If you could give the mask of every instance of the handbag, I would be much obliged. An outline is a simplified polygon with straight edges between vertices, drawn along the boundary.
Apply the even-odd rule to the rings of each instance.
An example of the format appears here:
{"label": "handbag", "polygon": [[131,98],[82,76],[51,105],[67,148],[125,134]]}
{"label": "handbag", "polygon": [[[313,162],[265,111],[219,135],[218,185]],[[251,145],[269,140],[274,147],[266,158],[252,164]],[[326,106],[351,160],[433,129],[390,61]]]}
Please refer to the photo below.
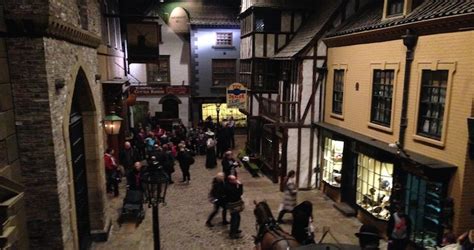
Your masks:
{"label": "handbag", "polygon": [[227,208],[231,213],[236,212],[242,212],[245,208],[245,204],[243,200],[241,198],[239,201],[233,202],[228,202],[227,204]]}

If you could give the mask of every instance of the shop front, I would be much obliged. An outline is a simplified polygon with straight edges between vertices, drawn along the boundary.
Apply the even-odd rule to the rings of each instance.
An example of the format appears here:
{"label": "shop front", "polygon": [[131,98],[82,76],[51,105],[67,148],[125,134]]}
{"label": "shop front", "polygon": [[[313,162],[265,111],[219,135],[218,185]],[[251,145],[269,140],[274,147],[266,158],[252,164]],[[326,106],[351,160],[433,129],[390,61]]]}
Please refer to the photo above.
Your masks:
{"label": "shop front", "polygon": [[365,224],[375,225],[381,232],[385,232],[391,212],[395,205],[401,205],[412,222],[411,240],[416,246],[424,248],[434,246],[441,242],[443,231],[452,225],[452,201],[447,195],[448,184],[456,168],[448,164],[410,152],[405,151],[398,153],[397,149],[392,148],[387,144],[357,133],[326,123],[317,123],[316,126],[321,130],[322,140],[320,156],[322,188],[325,194],[337,202],[344,202],[356,210],[358,219]]}

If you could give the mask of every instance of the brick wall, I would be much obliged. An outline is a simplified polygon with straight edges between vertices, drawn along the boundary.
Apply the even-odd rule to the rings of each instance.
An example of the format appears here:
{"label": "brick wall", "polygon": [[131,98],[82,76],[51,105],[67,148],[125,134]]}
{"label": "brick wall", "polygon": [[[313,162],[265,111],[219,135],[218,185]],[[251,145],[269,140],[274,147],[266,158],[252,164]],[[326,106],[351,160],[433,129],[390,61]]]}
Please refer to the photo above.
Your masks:
{"label": "brick wall", "polygon": [[49,107],[49,95],[46,69],[44,63],[44,41],[40,38],[9,38],[7,41],[9,62],[16,117],[22,177],[26,187],[25,194],[28,232],[30,239],[30,247],[34,249],[58,249],[63,247],[59,200],[57,194],[58,190],[55,158],[52,132],[51,115]]}

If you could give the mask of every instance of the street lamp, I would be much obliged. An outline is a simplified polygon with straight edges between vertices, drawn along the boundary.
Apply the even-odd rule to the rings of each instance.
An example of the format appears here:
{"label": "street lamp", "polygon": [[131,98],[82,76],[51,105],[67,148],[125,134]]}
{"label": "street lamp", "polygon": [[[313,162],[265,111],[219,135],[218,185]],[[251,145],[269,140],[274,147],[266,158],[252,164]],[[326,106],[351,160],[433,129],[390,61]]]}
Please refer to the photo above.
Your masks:
{"label": "street lamp", "polygon": [[216,107],[217,117],[217,125],[219,125],[219,121],[220,109],[221,103],[216,103]]}
{"label": "street lamp", "polygon": [[164,172],[163,167],[159,165],[158,161],[154,161],[147,169],[143,174],[141,178],[141,182],[143,187],[145,198],[148,203],[148,207],[152,207],[153,230],[154,244],[154,249],[159,250],[160,248],[159,216],[158,209],[159,203],[165,203],[165,200],[167,189],[169,182],[169,176]]}
{"label": "street lamp", "polygon": [[118,135],[120,131],[121,125],[121,124],[123,120],[120,116],[116,115],[114,111],[111,112],[111,113],[104,118],[103,122],[105,131],[108,136],[108,143],[110,147],[114,150],[114,157],[117,159],[119,151],[119,142]]}
{"label": "street lamp", "polygon": [[109,135],[115,135],[119,134],[120,130],[121,124],[123,120],[120,116],[116,115],[115,112],[112,112],[104,118],[104,124],[105,132]]}

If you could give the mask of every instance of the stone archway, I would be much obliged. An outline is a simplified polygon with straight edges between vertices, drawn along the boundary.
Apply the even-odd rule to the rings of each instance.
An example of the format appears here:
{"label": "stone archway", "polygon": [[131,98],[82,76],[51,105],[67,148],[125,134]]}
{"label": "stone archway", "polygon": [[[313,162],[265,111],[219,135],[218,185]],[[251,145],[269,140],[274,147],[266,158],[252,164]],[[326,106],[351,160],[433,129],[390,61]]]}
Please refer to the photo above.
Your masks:
{"label": "stone archway", "polygon": [[108,222],[105,215],[106,206],[105,181],[102,157],[102,153],[103,133],[99,124],[100,109],[94,100],[89,81],[85,72],[82,67],[78,67],[75,79],[67,86],[70,86],[70,91],[67,97],[67,101],[63,125],[63,130],[65,142],[67,162],[69,173],[69,189],[71,209],[71,229],[75,238],[75,249],[85,249],[90,245],[91,241],[106,237],[106,230],[108,226]]}
{"label": "stone archway", "polygon": [[162,111],[164,118],[169,119],[178,119],[179,117],[179,105],[181,104],[181,100],[177,97],[174,95],[166,95],[160,99],[159,104],[162,104]]}

